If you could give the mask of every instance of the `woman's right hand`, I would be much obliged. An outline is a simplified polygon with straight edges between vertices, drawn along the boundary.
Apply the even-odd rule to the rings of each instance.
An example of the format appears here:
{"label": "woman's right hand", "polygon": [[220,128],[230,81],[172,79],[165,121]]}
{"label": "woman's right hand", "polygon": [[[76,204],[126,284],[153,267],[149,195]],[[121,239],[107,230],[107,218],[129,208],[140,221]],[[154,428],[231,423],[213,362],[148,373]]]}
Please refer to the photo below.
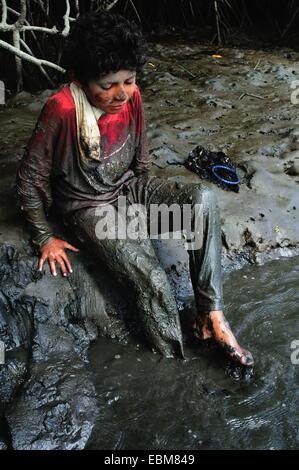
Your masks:
{"label": "woman's right hand", "polygon": [[39,271],[42,271],[45,261],[48,260],[51,272],[53,276],[57,276],[56,266],[56,262],[57,262],[61,270],[63,276],[67,276],[67,274],[73,272],[71,264],[67,255],[64,249],[68,249],[79,253],[79,249],[78,249],[67,242],[61,239],[57,238],[52,238],[51,240],[40,248],[40,256],[39,263],[38,267]]}

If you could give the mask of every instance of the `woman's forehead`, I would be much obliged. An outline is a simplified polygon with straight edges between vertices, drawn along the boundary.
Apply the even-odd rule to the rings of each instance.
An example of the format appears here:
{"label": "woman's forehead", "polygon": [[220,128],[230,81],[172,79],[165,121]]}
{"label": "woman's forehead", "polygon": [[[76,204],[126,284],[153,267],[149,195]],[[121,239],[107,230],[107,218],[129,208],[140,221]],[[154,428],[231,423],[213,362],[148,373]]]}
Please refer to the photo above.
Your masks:
{"label": "woman's forehead", "polygon": [[133,76],[137,73],[136,72],[135,70],[120,70],[116,72],[112,72],[101,77],[100,80],[102,82],[116,83],[124,81]]}

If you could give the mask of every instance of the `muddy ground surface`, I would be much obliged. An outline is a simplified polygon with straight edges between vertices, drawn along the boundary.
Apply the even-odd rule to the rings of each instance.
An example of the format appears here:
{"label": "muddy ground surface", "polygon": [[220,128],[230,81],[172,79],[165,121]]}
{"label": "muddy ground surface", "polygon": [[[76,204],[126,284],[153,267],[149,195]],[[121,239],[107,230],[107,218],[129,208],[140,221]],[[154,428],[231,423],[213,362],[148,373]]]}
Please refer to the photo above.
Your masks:
{"label": "muddy ground surface", "polygon": [[[199,144],[212,150],[221,150],[228,154],[237,167],[242,182],[239,194],[216,188],[221,209],[224,252],[230,259],[237,258],[239,253],[257,262],[262,258],[260,254],[275,249],[290,248],[298,245],[299,157],[298,105],[291,103],[292,83],[299,78],[298,53],[280,49],[265,51],[230,49],[214,50],[206,47],[181,44],[166,48],[159,44],[154,47],[151,59],[153,66],[142,83],[149,125],[150,147],[154,157],[154,173],[159,175],[178,176],[188,181],[198,181],[198,177],[180,165],[190,150]],[[215,54],[223,57],[212,58]]]}

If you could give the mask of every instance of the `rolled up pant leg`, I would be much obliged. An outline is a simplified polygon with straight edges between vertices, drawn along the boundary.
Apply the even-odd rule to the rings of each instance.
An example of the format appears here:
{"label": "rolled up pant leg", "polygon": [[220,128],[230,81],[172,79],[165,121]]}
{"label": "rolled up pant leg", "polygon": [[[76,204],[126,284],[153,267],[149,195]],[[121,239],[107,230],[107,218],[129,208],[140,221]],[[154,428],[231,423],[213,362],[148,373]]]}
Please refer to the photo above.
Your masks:
{"label": "rolled up pant leg", "polygon": [[[194,243],[194,248],[188,250],[189,257],[190,275],[194,292],[197,308],[199,313],[203,313],[215,310],[223,310],[223,296],[221,262],[221,255],[222,247],[219,209],[215,192],[209,187],[200,183],[180,183],[162,178],[152,177],[144,177],[132,182],[128,197],[133,202],[137,202],[145,205],[149,214],[151,204],[171,206],[173,204],[178,204],[182,211],[187,210],[185,205],[191,204],[191,229],[194,234],[196,230],[202,230],[202,244],[198,249]],[[150,227],[153,221],[148,222]],[[199,223],[202,226],[195,226]]]}

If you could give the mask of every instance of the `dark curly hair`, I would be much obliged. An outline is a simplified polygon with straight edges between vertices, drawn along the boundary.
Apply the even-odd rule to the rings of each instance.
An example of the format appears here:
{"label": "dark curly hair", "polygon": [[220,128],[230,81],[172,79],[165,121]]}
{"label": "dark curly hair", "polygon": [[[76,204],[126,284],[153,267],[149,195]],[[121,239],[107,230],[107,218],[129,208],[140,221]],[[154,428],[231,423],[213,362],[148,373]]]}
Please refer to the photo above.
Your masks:
{"label": "dark curly hair", "polygon": [[72,25],[70,34],[66,41],[63,53],[62,64],[65,68],[67,72],[73,71],[76,78],[83,84],[87,84],[89,80],[96,79],[109,73],[121,70],[132,70],[140,71],[143,67],[146,61],[147,46],[144,38],[140,30],[135,23],[126,19],[120,15],[104,11],[93,12],[80,16]]}

